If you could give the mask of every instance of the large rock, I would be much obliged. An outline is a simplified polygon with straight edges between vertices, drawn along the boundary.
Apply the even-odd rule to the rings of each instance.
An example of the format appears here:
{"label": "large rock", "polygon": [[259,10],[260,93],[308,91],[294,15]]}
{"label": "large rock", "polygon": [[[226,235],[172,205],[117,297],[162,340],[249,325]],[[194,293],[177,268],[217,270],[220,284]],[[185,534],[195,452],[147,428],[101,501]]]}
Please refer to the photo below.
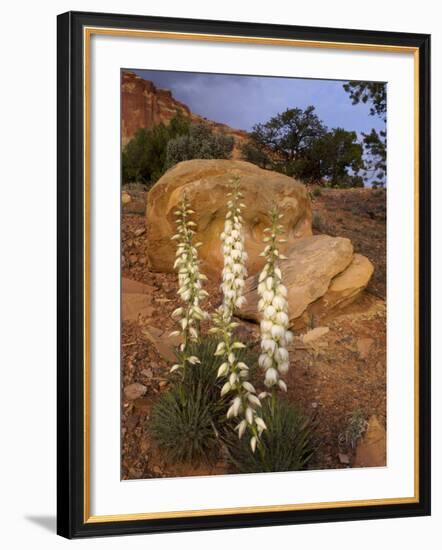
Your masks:
{"label": "large rock", "polygon": [[[327,292],[334,277],[345,270],[351,263],[353,259],[353,247],[349,239],[322,235],[317,235],[302,239],[292,245],[287,253],[288,259],[281,262],[281,268],[283,276],[283,281],[288,291],[289,316],[292,324],[294,320],[301,316],[310,304],[323,296]],[[245,295],[247,302],[238,314],[242,317],[257,321],[259,315],[257,310],[258,296],[257,291],[258,275],[248,278],[245,287]]]}
{"label": "large rock", "polygon": [[374,269],[373,265],[368,258],[359,254],[354,254],[353,259],[345,270],[337,275],[332,280],[329,287],[324,295],[319,299],[311,303],[300,317],[293,323],[293,327],[297,329],[310,324],[312,319],[317,322],[327,316],[331,311],[336,312],[344,308],[355,300],[366,287],[373,273]]}
{"label": "large rock", "polygon": [[354,254],[352,261],[346,269],[332,280],[330,286],[322,299],[324,308],[330,309],[338,305],[343,306],[351,303],[360,292],[365,289],[373,273],[374,269],[373,265],[368,258],[359,254]]}
{"label": "large rock", "polygon": [[243,161],[225,160],[192,160],[179,163],[165,174],[152,188],[148,194],[146,215],[147,225],[148,258],[150,267],[153,271],[168,272],[173,271],[176,243],[170,240],[175,231],[175,210],[184,190],[190,200],[192,208],[196,212],[193,218],[197,225],[196,241],[204,243],[199,250],[200,257],[203,263],[202,268],[209,276],[219,277],[223,266],[223,261],[219,236],[223,229],[226,212],[227,193],[229,192],[229,182],[234,175],[240,176],[245,206],[243,214],[244,220],[245,246],[249,255],[248,270],[251,275],[256,273],[263,267],[263,258],[259,256],[263,248],[263,231],[269,224],[268,212],[275,201],[284,215],[281,221],[288,241],[282,248],[282,252],[291,248],[299,239],[311,235],[312,210],[308,192],[303,184],[283,174],[261,169],[255,165]]}

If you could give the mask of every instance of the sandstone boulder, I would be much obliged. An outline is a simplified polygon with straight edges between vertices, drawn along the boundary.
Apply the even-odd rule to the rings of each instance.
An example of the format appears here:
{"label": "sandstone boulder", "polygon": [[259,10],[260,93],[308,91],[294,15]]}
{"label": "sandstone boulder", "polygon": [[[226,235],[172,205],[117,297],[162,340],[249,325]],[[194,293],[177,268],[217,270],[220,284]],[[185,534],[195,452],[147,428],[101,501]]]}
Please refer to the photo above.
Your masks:
{"label": "sandstone boulder", "polygon": [[[286,253],[288,259],[281,262],[281,267],[284,283],[288,291],[289,314],[291,323],[301,315],[311,303],[322,297],[327,291],[333,278],[349,266],[353,258],[353,247],[349,239],[324,235],[317,235],[302,239],[291,245],[290,249]],[[258,320],[257,304],[258,300],[257,288],[258,282],[258,274],[247,279],[244,294],[247,302],[237,314],[247,319]]]}
{"label": "sandstone boulder", "polygon": [[343,306],[349,304],[367,285],[373,273],[374,269],[373,265],[368,258],[359,254],[354,254],[352,261],[346,269],[332,280],[330,286],[322,299],[324,308],[330,309],[338,305]]}
{"label": "sandstone boulder", "polygon": [[176,244],[170,240],[175,231],[175,209],[184,191],[187,195],[195,212],[193,218],[197,225],[196,240],[203,243],[199,251],[203,272],[214,278],[219,278],[223,265],[223,261],[219,236],[223,229],[226,211],[227,194],[232,176],[239,175],[246,207],[243,212],[244,222],[245,244],[249,256],[248,269],[250,276],[255,274],[263,267],[263,258],[259,256],[263,248],[263,230],[269,223],[268,213],[273,202],[277,203],[284,216],[282,221],[288,241],[282,249],[282,253],[291,248],[299,239],[311,235],[312,210],[308,192],[303,184],[283,174],[261,169],[255,165],[243,161],[227,160],[192,160],[179,163],[163,175],[148,193],[146,219],[149,267],[154,271],[173,272]]}
{"label": "sandstone boulder", "polygon": [[309,305],[301,316],[297,318],[293,325],[296,330],[310,324],[312,317],[317,322],[327,316],[331,311],[336,312],[353,302],[367,286],[373,273],[374,269],[373,265],[368,258],[359,254],[354,254],[353,259],[345,270],[337,275],[332,279],[329,287],[323,296]]}

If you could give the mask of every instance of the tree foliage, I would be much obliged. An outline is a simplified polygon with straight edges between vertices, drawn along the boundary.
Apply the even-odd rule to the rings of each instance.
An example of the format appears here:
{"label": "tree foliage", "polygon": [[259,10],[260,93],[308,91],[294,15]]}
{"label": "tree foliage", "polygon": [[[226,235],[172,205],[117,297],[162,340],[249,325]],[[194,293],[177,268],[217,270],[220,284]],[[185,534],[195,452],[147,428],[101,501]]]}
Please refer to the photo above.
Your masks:
{"label": "tree foliage", "polygon": [[362,146],[358,143],[356,133],[339,128],[329,130],[316,114],[314,106],[309,106],[304,110],[297,108],[286,109],[283,113],[278,114],[265,123],[254,126],[250,142],[243,146],[242,152],[245,159],[262,167],[279,171],[302,180],[307,183],[325,181],[330,185],[339,187],[360,186],[362,181],[358,173],[363,167]]}
{"label": "tree foliage", "polygon": [[[377,131],[373,128],[369,134],[363,133],[363,142],[366,158],[365,180],[370,182],[373,187],[384,186],[386,182],[386,176],[387,168],[386,163],[387,141],[386,130]],[[381,82],[350,81],[343,85],[344,89],[349,95],[352,102],[355,105],[361,102],[370,106],[370,115],[379,117],[386,123],[387,105],[387,97],[386,84]]]}
{"label": "tree foliage", "polygon": [[367,154],[366,169],[366,179],[371,179],[371,185],[374,187],[384,187],[386,182],[387,164],[387,152],[386,131],[380,131],[378,132],[373,128],[369,134],[364,134],[363,144]]}
{"label": "tree foliage", "polygon": [[354,106],[355,105],[361,102],[370,105],[370,114],[373,116],[378,116],[386,120],[387,99],[386,94],[386,87],[385,83],[379,82],[350,81],[342,86],[347,93],[348,92]]}
{"label": "tree foliage", "polygon": [[334,128],[323,136],[315,143],[312,153],[315,162],[319,164],[321,177],[326,178],[332,187],[356,187],[363,186],[362,178],[357,175],[360,170],[364,168],[363,153],[363,147],[357,140],[357,136],[356,132],[346,130],[342,128]]}
{"label": "tree foliage", "polygon": [[312,105],[304,110],[297,108],[286,109],[283,113],[279,113],[264,124],[256,124],[253,128],[251,136],[252,140],[260,150],[265,149],[272,152],[278,157],[288,163],[292,162],[296,158],[303,157],[317,139],[326,133],[326,128],[322,122],[315,113],[315,109]]}

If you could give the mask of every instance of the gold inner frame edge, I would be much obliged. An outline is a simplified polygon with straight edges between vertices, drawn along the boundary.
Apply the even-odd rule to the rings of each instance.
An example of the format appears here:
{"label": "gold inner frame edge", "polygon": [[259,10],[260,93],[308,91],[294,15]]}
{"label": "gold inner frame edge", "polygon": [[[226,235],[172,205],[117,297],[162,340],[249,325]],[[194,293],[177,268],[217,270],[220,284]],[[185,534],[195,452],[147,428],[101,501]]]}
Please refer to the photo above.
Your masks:
{"label": "gold inner frame edge", "polygon": [[[226,35],[154,31],[85,26],[83,30],[83,50],[84,150],[84,293],[84,429],[84,496],[83,501],[84,523],[94,523],[208,516],[306,510],[378,505],[408,504],[419,502],[419,315],[419,123],[419,49],[415,47],[371,44],[254,37]],[[105,515],[91,515],[90,450],[90,255],[90,70],[90,41],[93,34],[102,35],[234,43],[247,43],[260,45],[355,50],[401,53],[412,53],[414,64],[414,338],[414,495],[409,497],[294,504],[175,511]]]}

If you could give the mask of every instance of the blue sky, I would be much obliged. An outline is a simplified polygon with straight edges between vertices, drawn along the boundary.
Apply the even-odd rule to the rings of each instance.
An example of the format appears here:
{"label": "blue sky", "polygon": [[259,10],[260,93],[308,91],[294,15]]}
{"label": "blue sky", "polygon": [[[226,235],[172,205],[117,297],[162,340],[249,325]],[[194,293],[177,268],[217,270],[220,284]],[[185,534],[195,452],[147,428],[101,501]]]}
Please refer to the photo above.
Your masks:
{"label": "blue sky", "polygon": [[278,113],[293,107],[305,108],[309,105],[314,105],[318,116],[329,128],[340,127],[359,132],[369,132],[373,127],[378,130],[385,129],[384,121],[375,116],[369,116],[369,106],[363,104],[353,105],[343,87],[345,81],[228,75],[144,70],[133,70],[141,77],[154,82],[157,87],[170,89],[174,97],[184,103],[195,113],[215,121],[225,123],[232,127],[250,131],[255,123],[265,122]]}

